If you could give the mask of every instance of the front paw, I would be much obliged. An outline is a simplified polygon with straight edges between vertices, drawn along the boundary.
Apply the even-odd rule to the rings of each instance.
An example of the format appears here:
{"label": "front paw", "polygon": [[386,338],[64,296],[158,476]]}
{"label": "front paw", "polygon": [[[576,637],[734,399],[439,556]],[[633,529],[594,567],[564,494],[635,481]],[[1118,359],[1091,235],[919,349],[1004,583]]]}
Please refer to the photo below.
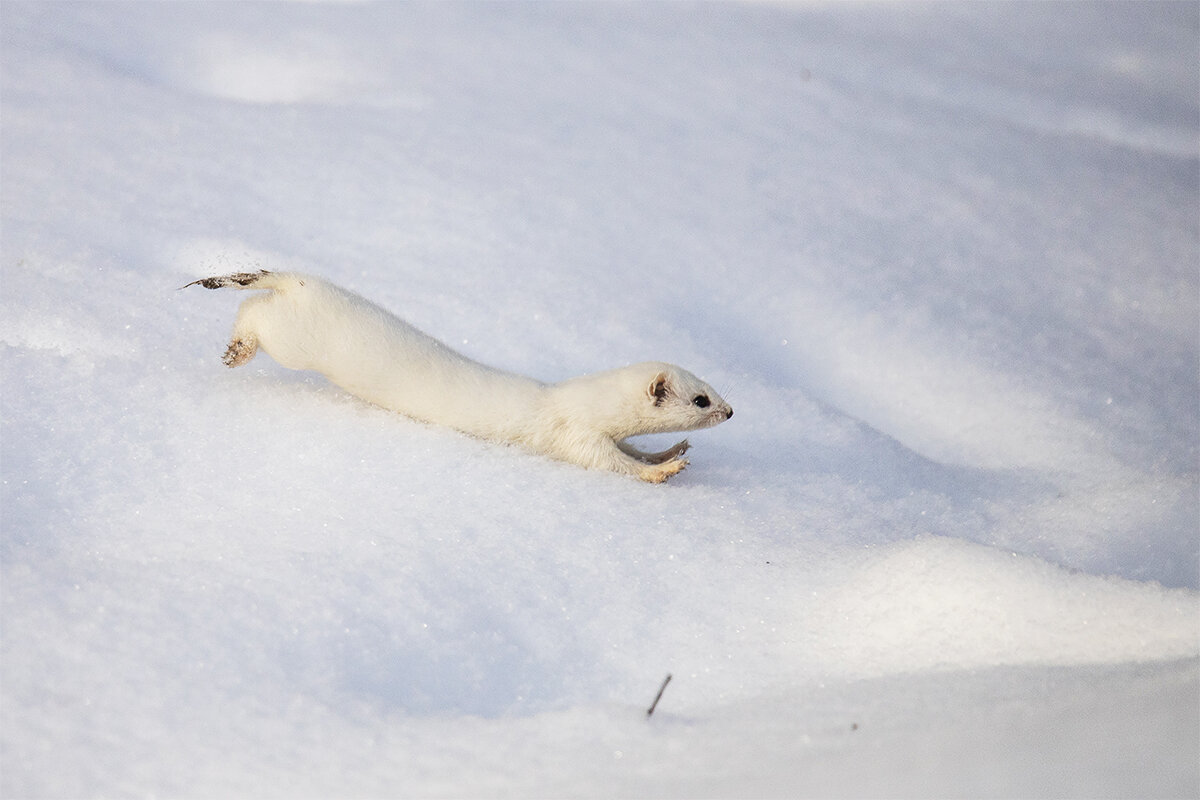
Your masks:
{"label": "front paw", "polygon": [[666,453],[669,459],[677,458],[681,456],[689,450],[691,446],[688,440],[685,439],[671,447]]}
{"label": "front paw", "polygon": [[653,483],[663,483],[670,477],[682,471],[689,464],[688,460],[681,458],[675,458],[660,464],[645,467],[639,472],[639,476],[642,480]]}

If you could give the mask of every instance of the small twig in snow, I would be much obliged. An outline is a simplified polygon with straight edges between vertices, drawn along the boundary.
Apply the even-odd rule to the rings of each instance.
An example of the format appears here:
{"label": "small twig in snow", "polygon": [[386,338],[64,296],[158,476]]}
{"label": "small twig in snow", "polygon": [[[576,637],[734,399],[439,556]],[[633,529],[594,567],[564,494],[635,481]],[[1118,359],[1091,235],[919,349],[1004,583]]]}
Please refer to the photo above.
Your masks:
{"label": "small twig in snow", "polygon": [[667,674],[667,675],[662,683],[654,700],[646,713],[648,719],[653,713],[664,692],[667,685],[671,680],[672,676],[671,674]]}

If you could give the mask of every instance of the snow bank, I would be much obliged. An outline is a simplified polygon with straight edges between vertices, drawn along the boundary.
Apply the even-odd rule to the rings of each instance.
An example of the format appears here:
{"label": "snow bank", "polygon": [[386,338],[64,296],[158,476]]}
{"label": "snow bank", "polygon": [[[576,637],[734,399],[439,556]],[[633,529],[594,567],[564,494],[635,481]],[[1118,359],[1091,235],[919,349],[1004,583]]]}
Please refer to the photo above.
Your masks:
{"label": "snow bank", "polygon": [[[1200,219],[1194,55],[1200,24],[1191,5],[1009,6],[210,5],[0,5],[0,473],[0,792],[7,796],[371,796],[388,795],[921,796],[1196,795],[1200,692]],[[654,357],[680,363],[714,384],[738,411],[730,424],[694,434],[691,468],[664,487],[595,474],[401,419],[262,357],[232,372],[219,364],[240,295],[177,289],[200,275],[255,268],[316,271],[376,301],[477,359],[549,380]],[[644,711],[667,672],[674,676],[653,719]]]}
{"label": "snow bank", "polygon": [[817,597],[806,623],[825,633],[812,649],[835,664],[831,669],[839,674],[874,675],[942,669],[970,669],[993,665],[1024,664],[1055,665],[1117,663],[1189,657],[1195,650],[1200,629],[1195,593],[1159,589],[1119,579],[1074,574],[1043,562],[950,539],[920,537],[871,555],[844,583]]}

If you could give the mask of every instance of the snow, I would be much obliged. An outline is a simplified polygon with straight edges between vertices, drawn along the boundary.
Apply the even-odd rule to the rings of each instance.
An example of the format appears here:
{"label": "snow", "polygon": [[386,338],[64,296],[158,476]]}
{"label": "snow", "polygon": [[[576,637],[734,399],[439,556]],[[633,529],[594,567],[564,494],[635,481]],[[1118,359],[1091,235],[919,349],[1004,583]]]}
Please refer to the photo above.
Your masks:
{"label": "snow", "polygon": [[[1197,796],[1200,783],[1200,18],[1196,4],[49,4],[0,4],[0,339],[1,343],[0,794],[6,797],[766,796]],[[356,290],[479,360],[549,381],[651,358],[677,362],[715,385],[738,412],[726,425],[693,434],[692,466],[663,487],[583,470],[390,415],[264,356],[235,371],[219,364],[240,295],[177,288],[203,275],[256,268],[309,270]],[[666,674],[674,676],[653,716],[644,713]]]}

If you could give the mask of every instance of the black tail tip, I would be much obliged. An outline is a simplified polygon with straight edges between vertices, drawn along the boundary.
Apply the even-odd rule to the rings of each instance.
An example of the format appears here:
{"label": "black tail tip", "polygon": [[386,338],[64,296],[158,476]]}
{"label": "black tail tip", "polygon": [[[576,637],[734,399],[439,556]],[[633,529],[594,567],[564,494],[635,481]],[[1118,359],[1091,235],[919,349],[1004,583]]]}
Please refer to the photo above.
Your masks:
{"label": "black tail tip", "polygon": [[266,270],[260,270],[256,272],[246,272],[200,279],[187,284],[183,288],[187,288],[194,285],[199,285],[207,289],[217,289],[232,286],[249,286],[253,284],[263,276],[271,274]]}

